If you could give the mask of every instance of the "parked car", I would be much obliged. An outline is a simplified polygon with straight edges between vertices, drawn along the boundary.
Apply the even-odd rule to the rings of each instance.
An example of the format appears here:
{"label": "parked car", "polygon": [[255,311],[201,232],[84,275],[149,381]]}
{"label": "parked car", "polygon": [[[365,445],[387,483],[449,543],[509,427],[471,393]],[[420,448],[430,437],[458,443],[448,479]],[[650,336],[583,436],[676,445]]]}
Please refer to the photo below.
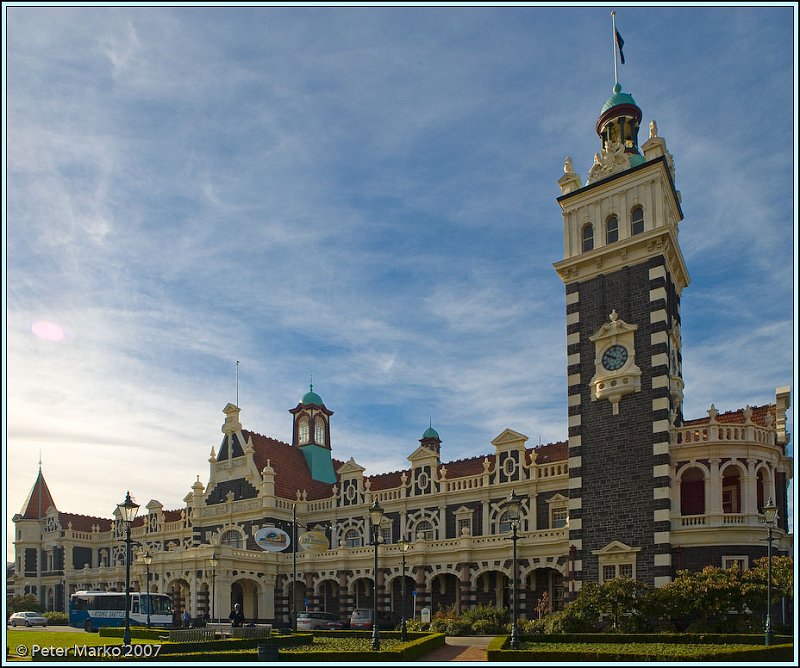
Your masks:
{"label": "parked car", "polygon": [[8,624],[14,627],[20,626],[24,626],[28,627],[33,626],[47,626],[48,620],[38,612],[28,611],[21,612],[17,612],[11,615],[8,620]]}
{"label": "parked car", "polygon": [[[350,628],[355,629],[373,629],[373,618],[371,609],[358,608],[353,611],[350,621]],[[400,624],[400,618],[394,613],[390,611],[378,611],[378,628],[384,630],[393,630]]]}
{"label": "parked car", "polygon": [[312,611],[303,611],[298,613],[297,620],[297,630],[309,630],[326,629],[335,628],[330,625],[339,624],[338,628],[342,628],[341,623],[333,613]]}

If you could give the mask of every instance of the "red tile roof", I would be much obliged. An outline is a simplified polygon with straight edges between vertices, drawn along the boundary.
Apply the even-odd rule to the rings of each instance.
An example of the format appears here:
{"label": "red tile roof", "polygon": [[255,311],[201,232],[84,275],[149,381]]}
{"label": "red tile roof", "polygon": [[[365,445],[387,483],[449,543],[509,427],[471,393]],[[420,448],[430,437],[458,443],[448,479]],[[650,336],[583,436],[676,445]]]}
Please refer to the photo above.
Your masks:
{"label": "red tile roof", "polygon": [[[277,496],[287,499],[297,499],[296,490],[306,490],[308,500],[315,500],[329,498],[332,492],[332,484],[318,481],[312,479],[304,456],[300,449],[272,438],[247,430],[243,430],[243,434],[246,440],[252,438],[254,450],[254,462],[260,473],[270,460],[270,466],[275,470],[275,492]],[[334,469],[342,465],[334,460]]]}
{"label": "red tile roof", "polygon": [[40,468],[36,481],[24,504],[20,514],[25,519],[38,519],[44,517],[47,511],[51,507],[56,507]]}
{"label": "red tile roof", "polygon": [[59,521],[63,529],[68,529],[70,522],[74,531],[92,532],[92,525],[97,525],[100,531],[109,531],[113,520],[109,519],[63,512],[59,512]]}
{"label": "red tile roof", "polygon": [[[766,417],[768,413],[772,416],[772,425],[775,426],[776,408],[775,404],[769,404],[763,406],[751,407],[751,422],[760,426],[766,426]],[[742,424],[745,422],[744,409],[738,409],[736,410],[717,414],[716,419],[717,423]],[[709,416],[684,421],[684,426],[690,426],[709,423]]]}
{"label": "red tile roof", "polygon": [[563,461],[568,459],[568,441],[563,441],[544,445],[529,450],[536,453],[536,464],[542,464],[551,463],[557,461]]}

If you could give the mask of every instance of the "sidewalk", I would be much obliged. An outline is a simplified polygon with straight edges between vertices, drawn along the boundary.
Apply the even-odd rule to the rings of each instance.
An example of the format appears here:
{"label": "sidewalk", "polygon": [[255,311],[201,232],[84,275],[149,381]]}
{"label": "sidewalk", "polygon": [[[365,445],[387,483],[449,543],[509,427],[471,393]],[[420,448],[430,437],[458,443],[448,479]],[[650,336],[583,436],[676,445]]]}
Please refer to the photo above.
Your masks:
{"label": "sidewalk", "polygon": [[445,646],[439,648],[415,660],[419,662],[444,662],[455,661],[459,662],[480,661],[487,661],[487,646],[493,640],[493,636],[467,637],[447,637]]}

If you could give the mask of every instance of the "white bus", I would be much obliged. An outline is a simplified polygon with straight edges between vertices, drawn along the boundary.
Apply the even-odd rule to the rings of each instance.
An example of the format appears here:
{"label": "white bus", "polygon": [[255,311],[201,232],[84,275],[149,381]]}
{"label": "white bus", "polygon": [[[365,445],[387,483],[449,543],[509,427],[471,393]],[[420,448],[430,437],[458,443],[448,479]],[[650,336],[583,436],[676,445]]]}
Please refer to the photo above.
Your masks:
{"label": "white bus", "polygon": [[[79,591],[70,596],[69,607],[69,626],[82,628],[90,632],[104,626],[125,626],[125,594],[121,592]],[[156,593],[148,594],[140,592],[130,592],[130,625],[145,626],[148,621],[148,611],[150,626],[167,627],[172,625],[172,600],[169,595]]]}

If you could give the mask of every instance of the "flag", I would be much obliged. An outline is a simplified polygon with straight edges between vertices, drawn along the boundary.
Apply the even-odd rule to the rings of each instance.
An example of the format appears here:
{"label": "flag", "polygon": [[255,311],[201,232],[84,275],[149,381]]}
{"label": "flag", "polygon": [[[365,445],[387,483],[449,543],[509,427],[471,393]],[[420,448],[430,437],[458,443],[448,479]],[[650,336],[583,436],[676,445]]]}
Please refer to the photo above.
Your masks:
{"label": "flag", "polygon": [[617,45],[619,50],[620,60],[621,64],[625,64],[625,60],[624,55],[622,50],[624,43],[624,41],[619,32],[615,28],[615,34]]}

